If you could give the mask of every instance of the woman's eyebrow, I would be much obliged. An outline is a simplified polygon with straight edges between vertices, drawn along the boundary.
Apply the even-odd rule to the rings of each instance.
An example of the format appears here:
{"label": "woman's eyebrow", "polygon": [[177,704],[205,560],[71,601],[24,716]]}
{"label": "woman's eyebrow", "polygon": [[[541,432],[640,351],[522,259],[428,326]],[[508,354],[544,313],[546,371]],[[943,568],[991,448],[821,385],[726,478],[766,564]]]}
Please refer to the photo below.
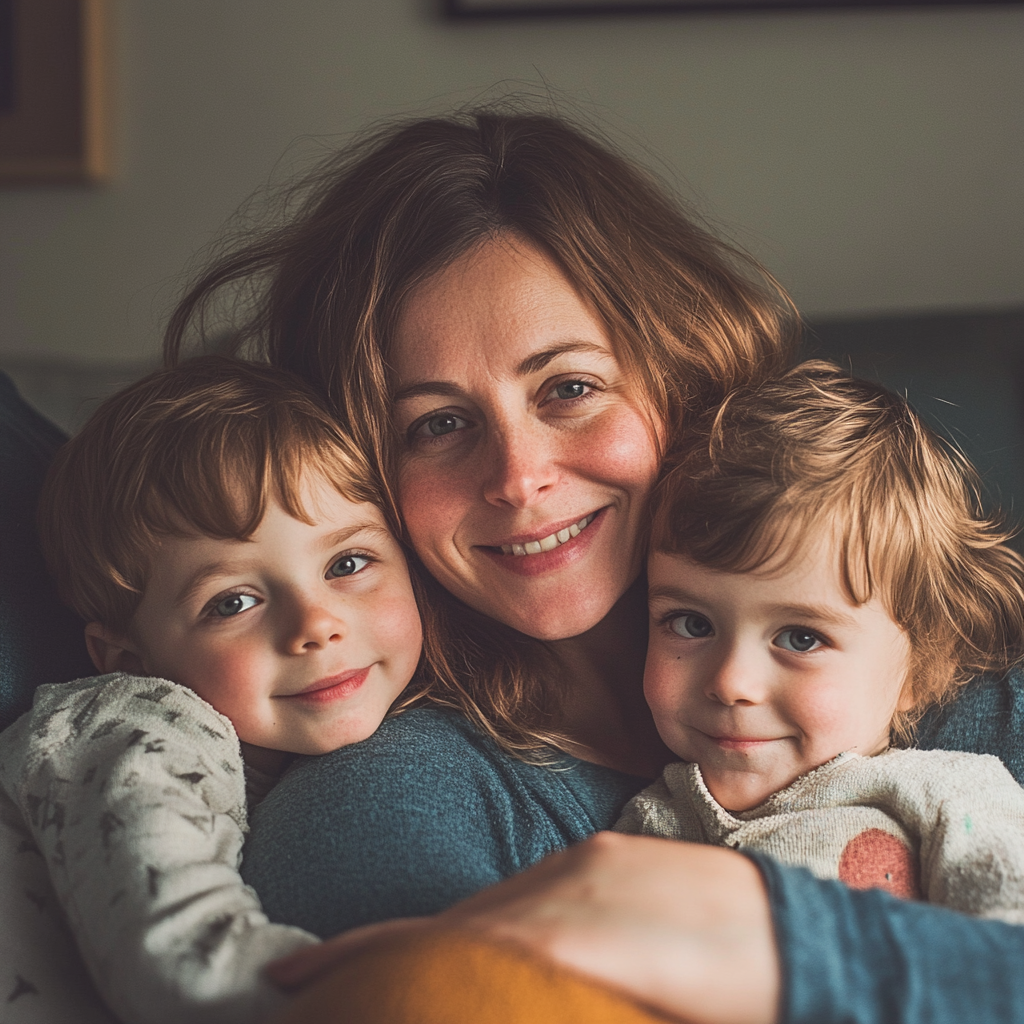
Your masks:
{"label": "woman's eyebrow", "polygon": [[613,355],[606,347],[589,342],[581,341],[569,341],[556,345],[530,355],[516,366],[516,375],[523,376],[539,371],[560,355],[575,352],[593,352],[608,356]]}
{"label": "woman's eyebrow", "polygon": [[454,398],[461,398],[466,396],[466,391],[451,381],[425,381],[408,385],[395,391],[392,397],[392,402],[397,403],[411,398],[424,396]]}
{"label": "woman's eyebrow", "polygon": [[[525,376],[539,371],[560,355],[576,352],[589,352],[609,357],[613,355],[606,347],[585,341],[567,341],[532,354],[524,359],[516,366],[514,371],[517,376]],[[400,402],[411,398],[424,396],[454,398],[464,398],[468,392],[452,381],[437,380],[412,383],[395,391],[392,396],[392,402]]]}

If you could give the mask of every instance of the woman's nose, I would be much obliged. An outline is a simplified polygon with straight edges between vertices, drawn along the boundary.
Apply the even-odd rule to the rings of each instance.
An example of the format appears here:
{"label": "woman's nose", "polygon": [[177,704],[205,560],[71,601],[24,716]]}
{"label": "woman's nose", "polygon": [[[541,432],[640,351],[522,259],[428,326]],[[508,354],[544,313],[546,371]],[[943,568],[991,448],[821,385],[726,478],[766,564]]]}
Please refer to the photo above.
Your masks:
{"label": "woman's nose", "polygon": [[484,452],[484,496],[489,503],[520,508],[528,507],[543,499],[560,477],[552,449],[553,439],[542,429],[532,429],[527,425],[509,425],[493,431]]}
{"label": "woman's nose", "polygon": [[320,650],[343,639],[345,634],[345,629],[343,620],[323,604],[312,599],[297,599],[293,611],[293,617],[286,639],[286,647],[291,654],[305,654]]}

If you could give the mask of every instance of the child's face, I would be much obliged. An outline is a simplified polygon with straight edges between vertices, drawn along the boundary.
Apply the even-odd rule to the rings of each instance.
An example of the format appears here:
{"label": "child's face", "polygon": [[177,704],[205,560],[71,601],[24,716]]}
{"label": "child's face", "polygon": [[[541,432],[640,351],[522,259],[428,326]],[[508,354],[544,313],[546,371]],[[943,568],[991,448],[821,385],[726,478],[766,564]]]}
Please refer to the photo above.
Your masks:
{"label": "child's face", "polygon": [[887,747],[890,723],[899,703],[910,664],[910,641],[877,598],[856,606],[842,587],[836,555],[828,543],[807,544],[779,570],[742,573],[725,572],[703,567],[684,557],[655,552],[649,558],[650,639],[645,674],[645,693],[662,739],[682,759],[698,763],[711,794],[725,808],[734,812],[753,808],[800,776],[847,750],[869,757]]}
{"label": "child's face", "polygon": [[317,476],[303,483],[303,505],[317,522],[311,526],[293,518],[274,502],[250,541],[167,537],[157,554],[127,642],[147,673],[185,684],[233,722],[241,741],[261,747],[306,754],[320,754],[366,738],[376,730],[387,710],[412,677],[421,652],[421,625],[403,554],[374,505],[349,502]]}

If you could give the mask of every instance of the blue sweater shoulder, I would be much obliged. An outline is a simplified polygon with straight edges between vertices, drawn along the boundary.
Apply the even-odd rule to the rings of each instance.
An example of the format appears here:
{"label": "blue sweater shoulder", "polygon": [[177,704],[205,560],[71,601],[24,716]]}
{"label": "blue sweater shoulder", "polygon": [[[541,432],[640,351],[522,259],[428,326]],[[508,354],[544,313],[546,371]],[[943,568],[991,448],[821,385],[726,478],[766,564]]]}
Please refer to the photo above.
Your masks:
{"label": "blue sweater shoulder", "polygon": [[388,720],[367,740],[323,756],[300,759],[253,813],[242,865],[243,878],[256,889],[271,920],[297,925],[324,937],[358,925],[397,917],[435,913],[493,883],[517,873],[543,857],[614,823],[624,803],[647,781],[563,755],[555,768],[529,764],[508,755],[455,711],[416,708]]}
{"label": "blue sweater shoulder", "polygon": [[924,749],[942,749],[994,755],[1000,758],[1018,782],[1024,785],[1024,670],[1019,665],[1003,675],[983,675],[966,684],[952,703],[930,710],[919,724],[916,745]]}

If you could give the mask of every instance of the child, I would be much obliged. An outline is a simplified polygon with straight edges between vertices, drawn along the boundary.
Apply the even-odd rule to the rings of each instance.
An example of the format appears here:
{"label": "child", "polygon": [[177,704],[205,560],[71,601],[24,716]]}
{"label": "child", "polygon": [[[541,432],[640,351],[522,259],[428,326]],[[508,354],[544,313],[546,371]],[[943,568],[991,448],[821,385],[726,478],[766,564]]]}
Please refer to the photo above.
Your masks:
{"label": "child", "polygon": [[109,400],[56,458],[44,491],[39,515],[44,552],[68,603],[87,620],[87,646],[101,677],[40,688],[32,710],[0,737],[3,855],[19,882],[4,887],[8,901],[10,1021],[101,1020],[103,1015],[88,993],[73,964],[54,970],[63,935],[38,914],[58,902],[99,993],[125,1024],[179,1021],[256,1021],[283,999],[260,975],[265,964],[317,939],[299,929],[269,924],[238,872],[246,815],[246,790],[266,791],[291,754],[321,754],[371,735],[415,674],[421,653],[421,624],[410,576],[367,463],[299,381],[267,367],[210,356],[146,378]]}
{"label": "child", "polygon": [[694,441],[658,487],[648,572],[651,628],[644,690],[663,740],[682,760],[627,805],[616,829],[753,850],[858,888],[876,887],[979,915],[1024,923],[1024,793],[996,757],[891,748],[891,740],[906,746],[921,713],[951,696],[960,682],[980,671],[1006,669],[1021,657],[1024,617],[1020,558],[1003,544],[1006,534],[979,512],[976,480],[961,456],[925,427],[902,399],[823,362],[810,362],[758,388],[740,390],[696,429]]}

